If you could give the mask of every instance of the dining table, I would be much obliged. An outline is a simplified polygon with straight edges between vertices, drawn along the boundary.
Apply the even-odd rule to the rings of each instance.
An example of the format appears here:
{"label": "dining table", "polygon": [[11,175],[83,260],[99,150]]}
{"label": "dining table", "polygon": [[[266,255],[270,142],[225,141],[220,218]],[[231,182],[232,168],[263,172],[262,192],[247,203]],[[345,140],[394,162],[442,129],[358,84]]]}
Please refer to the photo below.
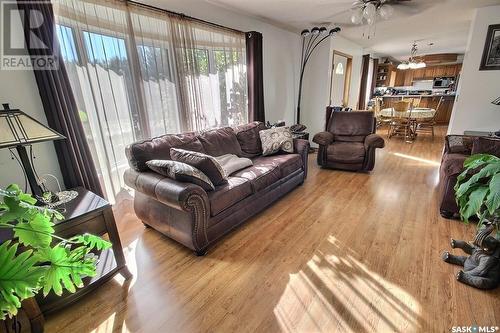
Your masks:
{"label": "dining table", "polygon": [[[407,117],[409,120],[409,129],[408,142],[413,142],[417,135],[417,129],[419,121],[425,119],[429,119],[434,117],[436,113],[436,109],[430,108],[416,107],[406,112],[398,112],[398,117],[403,118]],[[380,110],[380,117],[391,119],[389,118],[394,117],[394,108],[387,108]]]}
{"label": "dining table", "polygon": [[[436,111],[435,109],[431,108],[424,108],[416,107],[411,110],[406,111],[406,116],[417,121],[420,119],[426,119],[431,118],[435,115]],[[394,112],[393,108],[385,108],[380,111],[380,115],[383,117],[392,117]],[[398,116],[402,117],[405,114],[398,113]]]}

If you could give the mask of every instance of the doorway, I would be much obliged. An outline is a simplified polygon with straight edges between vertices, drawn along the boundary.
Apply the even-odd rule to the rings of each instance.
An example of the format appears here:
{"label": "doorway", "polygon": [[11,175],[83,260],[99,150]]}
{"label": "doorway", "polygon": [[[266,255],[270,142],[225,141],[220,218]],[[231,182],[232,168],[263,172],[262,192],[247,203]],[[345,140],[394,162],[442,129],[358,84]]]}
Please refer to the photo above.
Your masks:
{"label": "doorway", "polygon": [[349,104],[349,97],[351,77],[352,67],[352,56],[338,51],[333,51],[332,64],[330,95],[329,101],[331,106],[338,106],[347,107]]}

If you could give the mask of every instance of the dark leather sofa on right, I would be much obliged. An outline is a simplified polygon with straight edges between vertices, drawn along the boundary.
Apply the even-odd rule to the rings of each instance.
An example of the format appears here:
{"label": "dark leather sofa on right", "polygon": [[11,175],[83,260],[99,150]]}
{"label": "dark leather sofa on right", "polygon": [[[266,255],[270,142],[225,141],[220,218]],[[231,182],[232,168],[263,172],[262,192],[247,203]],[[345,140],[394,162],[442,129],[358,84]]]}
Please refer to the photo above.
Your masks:
{"label": "dark leather sofa on right", "polygon": [[[228,127],[209,131],[167,135],[131,144],[126,150],[131,168],[125,171],[125,184],[135,189],[134,208],[137,217],[147,225],[193,250],[199,255],[205,254],[209,246],[253,216],[304,182],[307,174],[307,163],[309,144],[308,140],[294,139],[294,153],[285,153],[262,157],[262,152],[259,131],[266,128],[263,123],[255,122],[232,129]],[[179,148],[201,152],[214,156],[231,153],[252,159],[254,165],[229,175],[227,184],[216,186],[215,191],[206,191],[199,186],[192,183],[181,182],[163,176],[148,169],[146,162],[153,159],[170,159],[170,148]]]}
{"label": "dark leather sofa on right", "polygon": [[485,153],[494,155],[500,158],[500,139],[477,137],[461,135],[447,135],[445,138],[445,145],[440,167],[439,184],[439,207],[441,216],[445,218],[459,218],[459,209],[455,197],[454,187],[457,181],[457,177],[463,170],[464,161],[473,154],[478,153]]}
{"label": "dark leather sofa on right", "polygon": [[373,112],[364,111],[344,112],[337,112],[331,107],[327,107],[326,116],[325,131],[314,135],[313,142],[320,144],[317,159],[319,166],[337,169],[355,171],[370,171],[374,168],[375,162],[375,149],[384,147],[385,143],[383,138],[375,133],[376,123]]}

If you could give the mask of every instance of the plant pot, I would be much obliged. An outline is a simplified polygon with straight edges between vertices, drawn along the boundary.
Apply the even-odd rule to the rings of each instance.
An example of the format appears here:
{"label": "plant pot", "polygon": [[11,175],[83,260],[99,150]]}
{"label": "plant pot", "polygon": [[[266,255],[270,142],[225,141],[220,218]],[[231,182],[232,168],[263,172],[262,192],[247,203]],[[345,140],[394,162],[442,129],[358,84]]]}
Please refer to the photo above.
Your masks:
{"label": "plant pot", "polygon": [[17,315],[12,318],[7,318],[6,320],[0,321],[0,333],[42,333],[44,330],[44,318],[34,298],[30,298],[22,302],[22,307],[18,311]]}

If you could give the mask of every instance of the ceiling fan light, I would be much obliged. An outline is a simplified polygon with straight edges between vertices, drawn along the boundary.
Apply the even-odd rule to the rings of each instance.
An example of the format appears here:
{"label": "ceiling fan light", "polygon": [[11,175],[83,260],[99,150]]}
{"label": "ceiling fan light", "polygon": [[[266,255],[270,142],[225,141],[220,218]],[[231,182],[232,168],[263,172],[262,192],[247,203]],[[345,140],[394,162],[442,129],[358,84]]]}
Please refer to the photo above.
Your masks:
{"label": "ceiling fan light", "polygon": [[360,10],[354,10],[351,16],[351,22],[354,24],[361,24],[362,22],[363,16],[363,12]]}
{"label": "ceiling fan light", "polygon": [[390,5],[386,4],[388,5],[383,5],[379,7],[379,12],[381,17],[386,20],[390,18],[393,14],[394,12],[394,8]]}
{"label": "ceiling fan light", "polygon": [[370,17],[366,19],[366,20],[369,26],[370,24],[370,26],[373,25],[375,22],[375,17]]}
{"label": "ceiling fan light", "polygon": [[425,68],[426,67],[426,63],[424,62],[420,62],[416,65],[419,66],[416,68]]}
{"label": "ceiling fan light", "polygon": [[308,29],[304,29],[303,31],[302,29],[301,36],[305,37],[309,35],[310,33]]}
{"label": "ceiling fan light", "polygon": [[318,27],[314,27],[311,29],[311,33],[314,35],[315,35],[319,34],[320,30]]}
{"label": "ceiling fan light", "polygon": [[366,4],[363,10],[363,17],[366,19],[372,18],[373,19],[376,14],[376,6],[372,3],[371,2]]}
{"label": "ceiling fan light", "polygon": [[320,27],[319,32],[320,30],[320,33],[326,32],[327,31],[326,27]]}
{"label": "ceiling fan light", "polygon": [[415,69],[419,68],[417,63],[413,62],[410,62],[409,64],[409,68],[411,69]]}
{"label": "ceiling fan light", "polygon": [[398,68],[396,69],[405,70],[409,69],[409,65],[407,63],[403,62],[401,63],[396,67]]}

